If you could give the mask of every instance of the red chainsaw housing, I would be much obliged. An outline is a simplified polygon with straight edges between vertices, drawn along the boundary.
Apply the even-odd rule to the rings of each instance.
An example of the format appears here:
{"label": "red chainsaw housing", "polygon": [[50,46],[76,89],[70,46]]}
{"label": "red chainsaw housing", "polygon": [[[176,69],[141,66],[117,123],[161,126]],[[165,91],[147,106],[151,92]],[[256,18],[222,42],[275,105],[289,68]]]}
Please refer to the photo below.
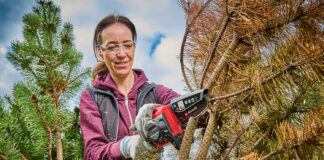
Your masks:
{"label": "red chainsaw housing", "polygon": [[[162,114],[164,114],[172,131],[172,137],[175,136],[180,133],[184,131],[181,126],[181,123],[173,112],[171,111],[171,107],[168,105],[164,105],[166,106],[160,106],[154,109],[153,115],[152,117],[153,119]],[[158,143],[154,142],[152,143],[159,147],[162,147],[168,144],[171,141],[167,141],[166,142]]]}

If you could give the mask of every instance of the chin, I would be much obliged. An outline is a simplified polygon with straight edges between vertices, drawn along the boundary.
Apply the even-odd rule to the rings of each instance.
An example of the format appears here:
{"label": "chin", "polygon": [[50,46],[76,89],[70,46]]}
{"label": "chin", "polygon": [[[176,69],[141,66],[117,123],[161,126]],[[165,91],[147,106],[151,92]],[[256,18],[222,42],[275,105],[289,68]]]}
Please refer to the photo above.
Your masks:
{"label": "chin", "polygon": [[123,77],[126,76],[131,73],[131,69],[123,69],[119,70],[116,70],[115,74],[119,77]]}

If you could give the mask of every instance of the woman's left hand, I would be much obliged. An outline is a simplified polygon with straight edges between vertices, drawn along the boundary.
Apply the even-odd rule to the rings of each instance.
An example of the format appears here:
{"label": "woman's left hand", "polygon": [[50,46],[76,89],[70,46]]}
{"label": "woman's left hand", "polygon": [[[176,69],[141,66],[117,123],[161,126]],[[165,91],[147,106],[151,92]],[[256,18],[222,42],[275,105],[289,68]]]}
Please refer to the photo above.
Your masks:
{"label": "woman's left hand", "polygon": [[137,115],[135,119],[135,127],[134,125],[129,128],[133,131],[138,131],[140,135],[143,139],[147,140],[148,136],[148,134],[145,128],[146,124],[152,119],[153,112],[156,107],[161,106],[160,104],[144,104],[139,110]]}

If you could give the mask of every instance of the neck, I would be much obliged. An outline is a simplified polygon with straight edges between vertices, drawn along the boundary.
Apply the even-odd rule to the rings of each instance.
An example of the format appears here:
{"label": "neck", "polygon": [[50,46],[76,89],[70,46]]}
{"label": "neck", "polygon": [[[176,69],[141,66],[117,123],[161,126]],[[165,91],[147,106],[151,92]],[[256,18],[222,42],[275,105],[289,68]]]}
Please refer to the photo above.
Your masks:
{"label": "neck", "polygon": [[133,72],[129,72],[131,73],[126,76],[122,77],[118,77],[112,76],[113,79],[116,84],[117,87],[120,92],[126,96],[127,96],[133,86],[135,77],[134,76]]}

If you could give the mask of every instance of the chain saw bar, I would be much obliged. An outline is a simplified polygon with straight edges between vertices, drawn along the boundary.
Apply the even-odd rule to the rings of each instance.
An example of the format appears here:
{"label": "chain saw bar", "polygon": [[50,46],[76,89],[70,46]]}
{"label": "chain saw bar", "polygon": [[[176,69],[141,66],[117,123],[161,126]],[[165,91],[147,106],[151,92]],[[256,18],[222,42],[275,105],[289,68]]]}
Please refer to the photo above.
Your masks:
{"label": "chain saw bar", "polygon": [[183,135],[187,124],[190,117],[198,118],[201,115],[205,113],[208,108],[208,101],[205,96],[209,90],[206,89],[201,89],[181,96],[176,98],[171,101],[169,105],[161,106],[155,108],[153,113],[152,120],[149,121],[145,127],[148,133],[148,139],[154,144],[159,147],[162,147],[171,142],[175,148],[179,150],[181,145]]}

